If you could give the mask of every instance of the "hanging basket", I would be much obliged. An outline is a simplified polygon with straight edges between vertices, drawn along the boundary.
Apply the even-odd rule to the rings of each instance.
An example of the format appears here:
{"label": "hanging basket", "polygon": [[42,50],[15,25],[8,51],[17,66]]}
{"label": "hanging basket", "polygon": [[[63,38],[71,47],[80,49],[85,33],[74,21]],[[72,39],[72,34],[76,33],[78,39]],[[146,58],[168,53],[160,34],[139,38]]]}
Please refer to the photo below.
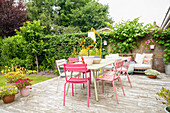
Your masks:
{"label": "hanging basket", "polygon": [[156,45],[150,45],[150,49],[154,49],[154,46]]}

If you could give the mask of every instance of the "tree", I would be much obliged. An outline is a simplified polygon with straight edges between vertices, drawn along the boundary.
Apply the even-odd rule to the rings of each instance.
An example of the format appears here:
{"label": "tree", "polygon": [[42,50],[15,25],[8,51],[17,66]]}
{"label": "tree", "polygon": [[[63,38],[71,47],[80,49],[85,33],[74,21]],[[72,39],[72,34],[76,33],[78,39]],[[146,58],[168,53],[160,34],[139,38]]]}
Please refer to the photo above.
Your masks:
{"label": "tree", "polygon": [[45,30],[46,34],[52,33],[51,32],[51,28],[54,23],[54,22],[58,23],[58,18],[59,18],[57,13],[56,10],[57,12],[56,0],[49,0],[51,1],[45,0],[32,0],[32,2],[29,2],[25,5],[27,5],[28,16],[28,20],[29,19],[33,20],[31,21],[36,20],[40,20],[40,22],[42,26],[46,26]]}
{"label": "tree", "polygon": [[72,10],[77,10],[75,9],[79,10],[81,6],[82,7],[83,7],[89,2],[93,0],[58,0],[57,4],[59,8],[59,24],[60,26],[64,26],[66,27],[70,25],[72,25],[73,21],[71,18],[72,18]]}
{"label": "tree", "polygon": [[40,21],[36,21],[34,20],[33,22],[29,21],[25,23],[24,23],[23,27],[20,27],[20,31],[16,31],[17,35],[19,35],[23,37],[25,39],[26,43],[27,43],[25,48],[27,52],[27,54],[30,54],[35,57],[36,61],[37,69],[37,73],[39,72],[38,59],[38,55],[41,55],[42,52],[44,47],[44,43],[43,39],[44,35],[44,30],[45,26],[41,26],[40,23]]}
{"label": "tree", "polygon": [[71,15],[73,23],[71,24],[74,26],[79,26],[81,30],[81,31],[86,32],[91,29],[91,27],[95,28],[96,29],[103,28],[101,27],[105,27],[108,25],[105,23],[110,22],[108,23],[113,23],[112,19],[108,17],[108,7],[109,9],[108,5],[103,5],[97,2],[93,1],[89,2],[83,7],[79,7],[81,8],[79,9],[72,10],[73,14]]}
{"label": "tree", "polygon": [[19,26],[20,28],[27,19],[27,14],[25,8],[25,7],[22,2],[23,1],[19,0],[19,2],[15,3],[14,0],[0,0],[0,36],[4,37],[13,36],[15,33],[15,29],[19,30]]}

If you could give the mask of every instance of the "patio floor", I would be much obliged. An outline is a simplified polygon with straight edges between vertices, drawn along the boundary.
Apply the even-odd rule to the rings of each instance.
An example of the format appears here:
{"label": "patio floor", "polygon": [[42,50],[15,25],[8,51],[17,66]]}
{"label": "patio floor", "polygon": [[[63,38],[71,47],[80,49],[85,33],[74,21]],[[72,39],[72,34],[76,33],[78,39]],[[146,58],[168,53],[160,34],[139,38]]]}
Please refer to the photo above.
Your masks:
{"label": "patio floor", "polygon": [[161,74],[157,79],[150,79],[146,76],[142,74],[137,74],[133,75],[130,75],[130,79],[133,87],[131,89],[126,76],[122,76],[122,80],[126,96],[124,96],[119,81],[116,82],[117,93],[119,101],[119,104],[117,104],[113,88],[110,82],[105,82],[105,93],[102,93],[101,82],[100,83],[98,91],[99,97],[99,101],[97,102],[95,101],[94,88],[92,83],[91,86],[91,95],[89,105],[90,103],[89,109],[87,106],[87,97],[86,88],[82,88],[82,85],[76,85],[76,91],[75,96],[71,96],[71,86],[68,94],[66,97],[66,106],[63,106],[63,89],[65,78],[60,78],[59,90],[56,94],[57,78],[58,77],[33,85],[30,95],[26,97],[22,97],[18,94],[17,94],[14,102],[9,104],[4,104],[1,99],[0,104],[0,113],[43,113],[78,112],[82,112],[89,113],[87,112],[103,113],[107,113],[111,112],[118,113],[154,113],[152,112],[159,113],[164,113],[164,107],[161,103],[154,98],[157,97],[155,93],[159,91],[159,89],[163,87],[170,88],[170,75]]}

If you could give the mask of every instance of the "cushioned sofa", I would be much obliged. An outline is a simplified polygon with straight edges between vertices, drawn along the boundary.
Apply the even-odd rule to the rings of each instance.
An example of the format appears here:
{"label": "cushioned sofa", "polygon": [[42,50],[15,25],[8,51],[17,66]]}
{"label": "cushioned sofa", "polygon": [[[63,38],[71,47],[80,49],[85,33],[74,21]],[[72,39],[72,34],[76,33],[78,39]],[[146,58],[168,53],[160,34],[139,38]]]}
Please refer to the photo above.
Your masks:
{"label": "cushioned sofa", "polygon": [[144,71],[148,69],[152,69],[153,55],[152,53],[148,54],[148,53],[139,54],[137,53],[135,57],[136,64],[134,66],[134,72],[143,73],[144,73]]}

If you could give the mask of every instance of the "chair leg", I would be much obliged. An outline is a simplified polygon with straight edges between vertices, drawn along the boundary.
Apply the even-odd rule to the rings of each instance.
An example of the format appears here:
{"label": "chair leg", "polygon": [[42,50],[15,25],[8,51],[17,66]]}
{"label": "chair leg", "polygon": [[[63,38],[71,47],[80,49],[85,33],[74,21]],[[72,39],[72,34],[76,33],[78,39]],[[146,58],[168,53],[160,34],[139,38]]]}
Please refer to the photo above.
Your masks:
{"label": "chair leg", "polygon": [[121,85],[124,96],[125,96],[125,94],[122,83],[121,78],[119,78],[120,80]]}
{"label": "chair leg", "polygon": [[[84,83],[83,84],[83,88],[85,88]],[[84,78],[84,72],[83,74],[83,80]]]}
{"label": "chair leg", "polygon": [[90,96],[89,84],[87,82],[87,105],[89,108],[89,94]]}
{"label": "chair leg", "polygon": [[64,95],[63,102],[63,106],[65,106],[65,99],[66,87],[66,82],[64,85]]}
{"label": "chair leg", "polygon": [[114,80],[112,83],[114,90],[117,102],[117,104],[119,104],[117,95],[116,90],[114,83]]}
{"label": "chair leg", "polygon": [[74,96],[74,92],[73,83],[72,84],[72,96]]}
{"label": "chair leg", "polygon": [[129,76],[128,72],[126,70],[128,80],[130,84],[131,88],[132,88],[132,87]]}
{"label": "chair leg", "polygon": [[104,80],[102,80],[102,91],[104,94]]}
{"label": "chair leg", "polygon": [[90,84],[89,82],[89,96],[91,96]]}
{"label": "chair leg", "polygon": [[90,72],[90,81],[89,79],[91,85],[91,70]]}
{"label": "chair leg", "polygon": [[58,92],[59,83],[60,79],[60,75],[58,78],[57,88],[56,92]]}

